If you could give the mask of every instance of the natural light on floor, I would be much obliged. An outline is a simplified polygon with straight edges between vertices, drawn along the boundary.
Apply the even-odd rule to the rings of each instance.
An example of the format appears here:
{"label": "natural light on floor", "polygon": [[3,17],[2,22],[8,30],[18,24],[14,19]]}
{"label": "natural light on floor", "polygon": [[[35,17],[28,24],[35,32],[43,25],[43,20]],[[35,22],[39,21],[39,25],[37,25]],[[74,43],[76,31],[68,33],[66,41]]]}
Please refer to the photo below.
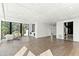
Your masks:
{"label": "natural light on floor", "polygon": [[[28,49],[28,47],[27,49],[24,45],[15,55],[16,56],[23,56]],[[53,56],[49,48],[48,50],[47,50],[44,52],[39,55],[41,56]],[[30,50],[27,55],[28,56],[35,56]]]}

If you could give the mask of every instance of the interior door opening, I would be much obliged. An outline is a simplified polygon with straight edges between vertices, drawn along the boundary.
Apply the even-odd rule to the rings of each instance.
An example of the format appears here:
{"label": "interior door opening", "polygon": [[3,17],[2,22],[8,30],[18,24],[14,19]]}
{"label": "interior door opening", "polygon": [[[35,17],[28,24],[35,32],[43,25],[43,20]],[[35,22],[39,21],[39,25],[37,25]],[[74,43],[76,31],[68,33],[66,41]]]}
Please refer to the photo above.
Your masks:
{"label": "interior door opening", "polygon": [[73,21],[71,22],[65,22],[64,25],[64,40],[74,41],[73,40]]}

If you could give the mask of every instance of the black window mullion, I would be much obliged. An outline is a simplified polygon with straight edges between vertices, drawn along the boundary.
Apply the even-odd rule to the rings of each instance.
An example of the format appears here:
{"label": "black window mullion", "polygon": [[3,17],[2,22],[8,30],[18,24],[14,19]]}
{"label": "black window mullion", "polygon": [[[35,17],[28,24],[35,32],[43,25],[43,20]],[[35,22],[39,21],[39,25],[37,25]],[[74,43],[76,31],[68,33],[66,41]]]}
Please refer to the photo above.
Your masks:
{"label": "black window mullion", "polygon": [[12,22],[10,22],[10,34],[12,34]]}
{"label": "black window mullion", "polygon": [[22,23],[20,23],[20,31],[22,37]]}

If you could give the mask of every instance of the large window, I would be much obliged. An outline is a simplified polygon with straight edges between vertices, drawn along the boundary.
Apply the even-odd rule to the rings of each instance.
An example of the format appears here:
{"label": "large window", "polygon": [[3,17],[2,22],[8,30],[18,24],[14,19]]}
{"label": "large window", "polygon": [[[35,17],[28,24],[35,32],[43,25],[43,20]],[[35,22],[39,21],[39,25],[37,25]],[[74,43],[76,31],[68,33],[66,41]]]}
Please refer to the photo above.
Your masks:
{"label": "large window", "polygon": [[17,34],[17,36],[21,35],[20,30],[20,23],[18,23],[12,22],[12,35],[13,33],[16,37]]}
{"label": "large window", "polygon": [[18,33],[19,35],[20,31],[20,23],[10,22],[5,21],[1,21],[1,39],[5,39],[5,36],[8,34],[12,34],[15,33],[13,34]]}
{"label": "large window", "polygon": [[10,23],[11,22],[1,21],[1,38],[4,39],[6,37],[4,36],[10,33],[10,25],[9,27]]}
{"label": "large window", "polygon": [[[29,24],[25,24],[13,22],[1,21],[1,39],[5,39],[5,36],[8,34],[12,34],[16,36],[18,35],[23,36],[28,36],[29,34]],[[30,27],[32,28],[32,32],[36,31],[35,30],[35,25],[34,24]]]}
{"label": "large window", "polygon": [[16,32],[20,32],[20,25],[21,24],[12,22],[12,33],[16,31]]}

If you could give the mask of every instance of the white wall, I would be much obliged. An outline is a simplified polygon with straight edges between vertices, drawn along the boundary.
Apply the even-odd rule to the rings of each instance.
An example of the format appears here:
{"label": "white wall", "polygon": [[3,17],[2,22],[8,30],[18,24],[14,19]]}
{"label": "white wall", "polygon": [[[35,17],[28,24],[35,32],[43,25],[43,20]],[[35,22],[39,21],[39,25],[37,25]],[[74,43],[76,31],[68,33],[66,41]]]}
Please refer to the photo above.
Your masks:
{"label": "white wall", "polygon": [[64,23],[62,22],[57,22],[56,25],[56,38],[59,39],[64,39]]}
{"label": "white wall", "polygon": [[41,23],[36,23],[35,26],[35,37],[38,38],[43,37],[50,36],[51,32],[50,29],[50,25],[49,24]]}
{"label": "white wall", "polygon": [[1,19],[0,21],[0,43],[1,41]]}
{"label": "white wall", "polygon": [[74,23],[73,27],[74,26],[73,32],[74,30],[73,35],[73,40],[75,41],[79,41],[79,19],[75,19],[73,25]]}

